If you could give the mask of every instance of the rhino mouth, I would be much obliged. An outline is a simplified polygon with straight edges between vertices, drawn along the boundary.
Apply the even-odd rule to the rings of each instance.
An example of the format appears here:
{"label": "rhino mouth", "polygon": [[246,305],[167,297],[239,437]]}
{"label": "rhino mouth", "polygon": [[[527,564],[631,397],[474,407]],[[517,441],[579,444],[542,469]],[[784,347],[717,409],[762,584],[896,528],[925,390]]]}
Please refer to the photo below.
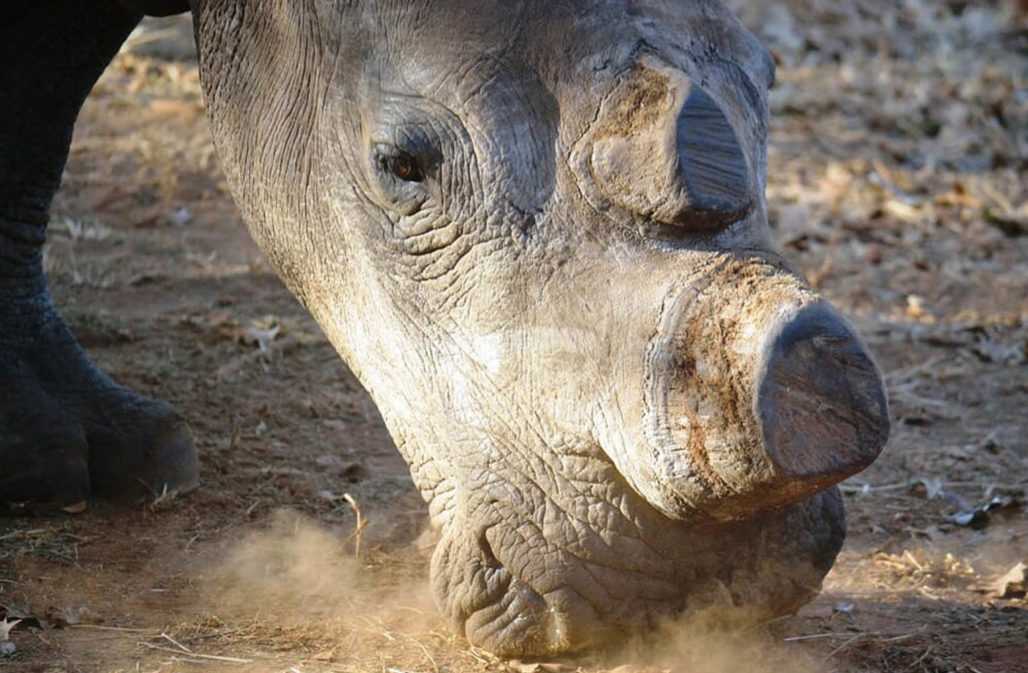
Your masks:
{"label": "rhino mouth", "polygon": [[565,470],[553,470],[554,487],[541,488],[538,484],[519,484],[520,498],[504,498],[488,495],[489,487],[468,488],[463,517],[456,517],[444,527],[432,561],[433,590],[438,604],[470,642],[503,656],[552,655],[599,647],[658,611],[670,614],[681,607],[676,598],[680,593],[680,583],[667,552],[655,552],[644,539],[668,521],[640,499],[598,447],[578,446],[572,453],[590,456],[588,466],[578,474]]}
{"label": "rhino mouth", "polygon": [[488,596],[483,596],[482,605],[469,614],[464,621],[463,630],[468,639],[502,656],[513,656],[526,653],[541,655],[562,653],[596,647],[601,642],[604,633],[610,635],[614,632],[603,624],[592,605],[572,589],[541,594],[525,582],[504,573],[506,577],[501,587]]}
{"label": "rhino mouth", "polygon": [[844,524],[840,495],[833,489],[796,505],[757,514],[745,522],[698,525],[670,521],[635,495],[628,486],[611,501],[592,500],[580,506],[614,519],[623,511],[632,526],[575,528],[572,515],[560,514],[548,525],[539,523],[537,513],[521,512],[521,518],[490,526],[473,538],[466,535],[467,526],[446,531],[433,559],[433,587],[439,605],[471,643],[502,656],[548,656],[610,646],[683,613],[711,610],[738,620],[763,619],[793,612],[815,595],[841,546]]}

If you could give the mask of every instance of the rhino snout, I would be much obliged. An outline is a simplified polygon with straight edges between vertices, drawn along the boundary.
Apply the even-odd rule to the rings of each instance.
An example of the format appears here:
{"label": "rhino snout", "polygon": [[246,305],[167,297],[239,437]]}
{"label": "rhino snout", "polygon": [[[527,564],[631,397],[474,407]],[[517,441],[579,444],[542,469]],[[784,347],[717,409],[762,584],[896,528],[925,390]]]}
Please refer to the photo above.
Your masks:
{"label": "rhino snout", "polygon": [[643,450],[635,457],[645,464],[636,473],[637,491],[671,518],[743,519],[761,510],[798,502],[868,467],[881,452],[889,435],[889,416],[885,391],[879,370],[854,330],[830,306],[792,276],[762,265],[732,264],[723,270],[704,287],[675,292],[665,305],[660,328],[648,348]]}

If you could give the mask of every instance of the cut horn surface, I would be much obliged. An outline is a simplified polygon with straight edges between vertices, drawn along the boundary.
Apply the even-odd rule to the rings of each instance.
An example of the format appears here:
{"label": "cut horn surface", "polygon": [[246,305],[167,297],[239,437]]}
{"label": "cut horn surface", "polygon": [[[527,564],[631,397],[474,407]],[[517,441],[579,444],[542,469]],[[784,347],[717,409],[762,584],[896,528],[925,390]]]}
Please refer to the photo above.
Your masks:
{"label": "cut horn surface", "polygon": [[731,124],[721,107],[707,91],[689,80],[684,73],[651,57],[644,57],[618,84],[602,108],[593,136],[589,167],[597,188],[604,199],[650,221],[684,233],[719,229],[745,217],[755,207],[754,188],[745,153]]}

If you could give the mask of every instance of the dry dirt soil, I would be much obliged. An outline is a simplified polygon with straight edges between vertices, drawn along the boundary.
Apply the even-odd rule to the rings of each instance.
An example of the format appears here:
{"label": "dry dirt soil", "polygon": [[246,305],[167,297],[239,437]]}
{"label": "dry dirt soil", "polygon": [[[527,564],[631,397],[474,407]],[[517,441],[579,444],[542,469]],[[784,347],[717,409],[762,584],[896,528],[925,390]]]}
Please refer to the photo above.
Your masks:
{"label": "dry dirt soil", "polygon": [[135,36],[98,85],[83,112],[50,229],[47,264],[55,297],[88,351],[119,381],[176,405],[192,423],[201,456],[203,488],[185,497],[159,493],[127,511],[96,503],[79,515],[46,516],[17,510],[0,519],[0,646],[17,650],[0,658],[4,673],[94,673],[172,671],[458,673],[478,671],[782,671],[885,671],[1011,673],[1028,671],[1028,606],[1021,563],[1028,561],[1028,194],[1028,31],[1013,7],[989,2],[793,0],[779,3],[732,3],[773,49],[780,66],[773,107],[769,200],[778,243],[822,291],[858,323],[886,372],[896,426],[888,451],[874,467],[844,484],[851,536],[819,599],[792,618],[726,634],[701,623],[669,624],[656,637],[614,652],[555,662],[500,662],[454,635],[425,599],[425,510],[371,402],[310,319],[270,271],[231,202],[209,140],[197,71],[182,22],[153,23]]}

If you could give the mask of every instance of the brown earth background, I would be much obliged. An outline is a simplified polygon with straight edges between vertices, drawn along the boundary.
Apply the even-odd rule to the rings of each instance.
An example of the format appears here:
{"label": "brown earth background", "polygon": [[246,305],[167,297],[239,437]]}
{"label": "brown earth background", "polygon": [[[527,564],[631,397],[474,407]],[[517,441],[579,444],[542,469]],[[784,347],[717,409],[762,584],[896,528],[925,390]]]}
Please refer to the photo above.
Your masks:
{"label": "brown earth background", "polygon": [[160,493],[126,512],[98,503],[79,516],[10,515],[0,519],[0,641],[13,621],[0,669],[6,673],[107,673],[137,671],[464,673],[510,670],[519,673],[682,671],[686,673],[860,671],[1015,673],[1028,671],[1028,615],[1022,562],[1028,562],[1028,112],[1028,25],[1012,3],[905,0],[732,2],[744,20],[771,47],[780,66],[773,102],[769,197],[777,241],[823,293],[858,323],[886,373],[895,422],[890,448],[875,466],[844,484],[851,536],[819,599],[795,617],[728,634],[701,623],[669,624],[649,640],[584,658],[549,662],[501,662],[455,636],[426,599],[425,509],[370,400],[252,243],[229,196],[209,139],[187,18],[149,22],[137,32],[95,89],[83,112],[51,225],[46,261],[55,298],[85,347],[118,381],[174,404],[192,423],[201,454],[203,489],[182,498]]}

